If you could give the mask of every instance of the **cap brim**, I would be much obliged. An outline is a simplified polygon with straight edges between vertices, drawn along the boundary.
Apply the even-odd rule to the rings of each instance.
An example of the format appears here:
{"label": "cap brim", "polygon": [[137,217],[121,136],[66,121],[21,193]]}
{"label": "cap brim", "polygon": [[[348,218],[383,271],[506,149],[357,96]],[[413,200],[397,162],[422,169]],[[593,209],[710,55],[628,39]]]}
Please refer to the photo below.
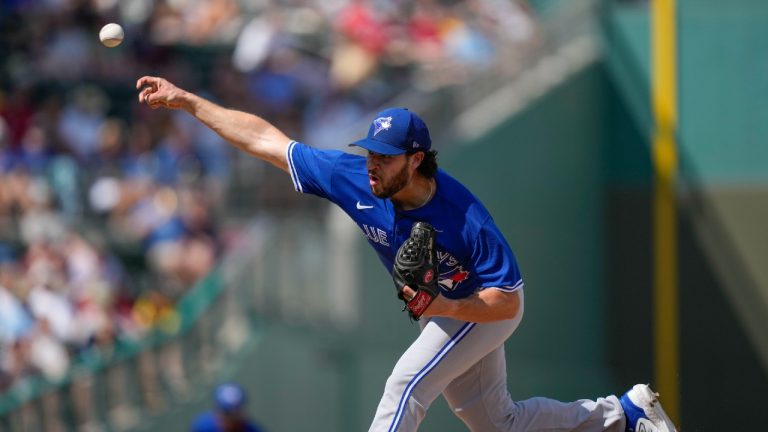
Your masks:
{"label": "cap brim", "polygon": [[375,153],[386,155],[397,155],[406,153],[406,151],[401,148],[397,147],[369,138],[365,138],[352,143],[348,146],[356,146],[361,147]]}

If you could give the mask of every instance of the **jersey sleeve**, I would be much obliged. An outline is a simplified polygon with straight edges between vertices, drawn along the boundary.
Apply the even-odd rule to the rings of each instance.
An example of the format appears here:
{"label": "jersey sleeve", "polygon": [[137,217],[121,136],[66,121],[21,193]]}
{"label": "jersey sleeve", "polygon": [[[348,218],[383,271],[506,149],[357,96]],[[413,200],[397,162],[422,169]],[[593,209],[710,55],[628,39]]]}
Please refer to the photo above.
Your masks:
{"label": "jersey sleeve", "polygon": [[511,292],[523,287],[523,281],[514,255],[510,247],[491,218],[481,226],[475,241],[472,253],[472,260],[480,289],[493,287],[502,291]]}
{"label": "jersey sleeve", "polygon": [[335,164],[344,153],[336,150],[325,150],[317,149],[293,140],[286,149],[286,158],[294,188],[299,192],[311,194],[326,198],[330,198],[332,190],[332,180]]}

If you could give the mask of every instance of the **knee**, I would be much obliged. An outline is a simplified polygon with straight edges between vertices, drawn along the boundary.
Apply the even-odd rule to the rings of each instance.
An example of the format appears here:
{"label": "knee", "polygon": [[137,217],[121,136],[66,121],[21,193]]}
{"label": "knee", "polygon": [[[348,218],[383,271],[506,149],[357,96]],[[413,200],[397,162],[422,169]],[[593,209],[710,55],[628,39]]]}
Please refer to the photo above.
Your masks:
{"label": "knee", "polygon": [[396,365],[387,379],[385,385],[387,389],[403,388],[404,389],[413,378],[415,373],[409,371],[405,368],[399,366],[401,365]]}
{"label": "knee", "polygon": [[480,395],[472,398],[466,398],[460,401],[454,400],[448,403],[452,412],[468,426],[471,431],[507,431],[512,429],[517,409],[515,402],[510,399],[500,400],[489,400]]}

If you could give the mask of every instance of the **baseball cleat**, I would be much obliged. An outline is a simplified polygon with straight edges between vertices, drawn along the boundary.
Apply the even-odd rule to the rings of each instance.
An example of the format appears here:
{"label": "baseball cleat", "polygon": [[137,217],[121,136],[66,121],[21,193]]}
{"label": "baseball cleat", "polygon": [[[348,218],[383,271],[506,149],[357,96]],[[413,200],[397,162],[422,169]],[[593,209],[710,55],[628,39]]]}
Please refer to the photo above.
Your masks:
{"label": "baseball cleat", "polygon": [[677,432],[676,428],[664,411],[658,399],[658,394],[653,392],[648,385],[642,384],[636,384],[619,399],[624,410],[627,422],[626,430],[629,432]]}

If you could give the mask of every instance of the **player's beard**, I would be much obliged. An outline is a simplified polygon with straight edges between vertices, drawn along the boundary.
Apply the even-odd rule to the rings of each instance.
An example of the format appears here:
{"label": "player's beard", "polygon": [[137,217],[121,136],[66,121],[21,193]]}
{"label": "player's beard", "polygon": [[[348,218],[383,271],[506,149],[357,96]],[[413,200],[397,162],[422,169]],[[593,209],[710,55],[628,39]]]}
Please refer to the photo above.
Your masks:
{"label": "player's beard", "polygon": [[410,180],[408,169],[409,165],[407,159],[406,162],[400,170],[392,177],[390,181],[385,182],[383,178],[379,177],[379,184],[376,186],[371,186],[371,190],[374,195],[379,198],[389,198],[404,188]]}

